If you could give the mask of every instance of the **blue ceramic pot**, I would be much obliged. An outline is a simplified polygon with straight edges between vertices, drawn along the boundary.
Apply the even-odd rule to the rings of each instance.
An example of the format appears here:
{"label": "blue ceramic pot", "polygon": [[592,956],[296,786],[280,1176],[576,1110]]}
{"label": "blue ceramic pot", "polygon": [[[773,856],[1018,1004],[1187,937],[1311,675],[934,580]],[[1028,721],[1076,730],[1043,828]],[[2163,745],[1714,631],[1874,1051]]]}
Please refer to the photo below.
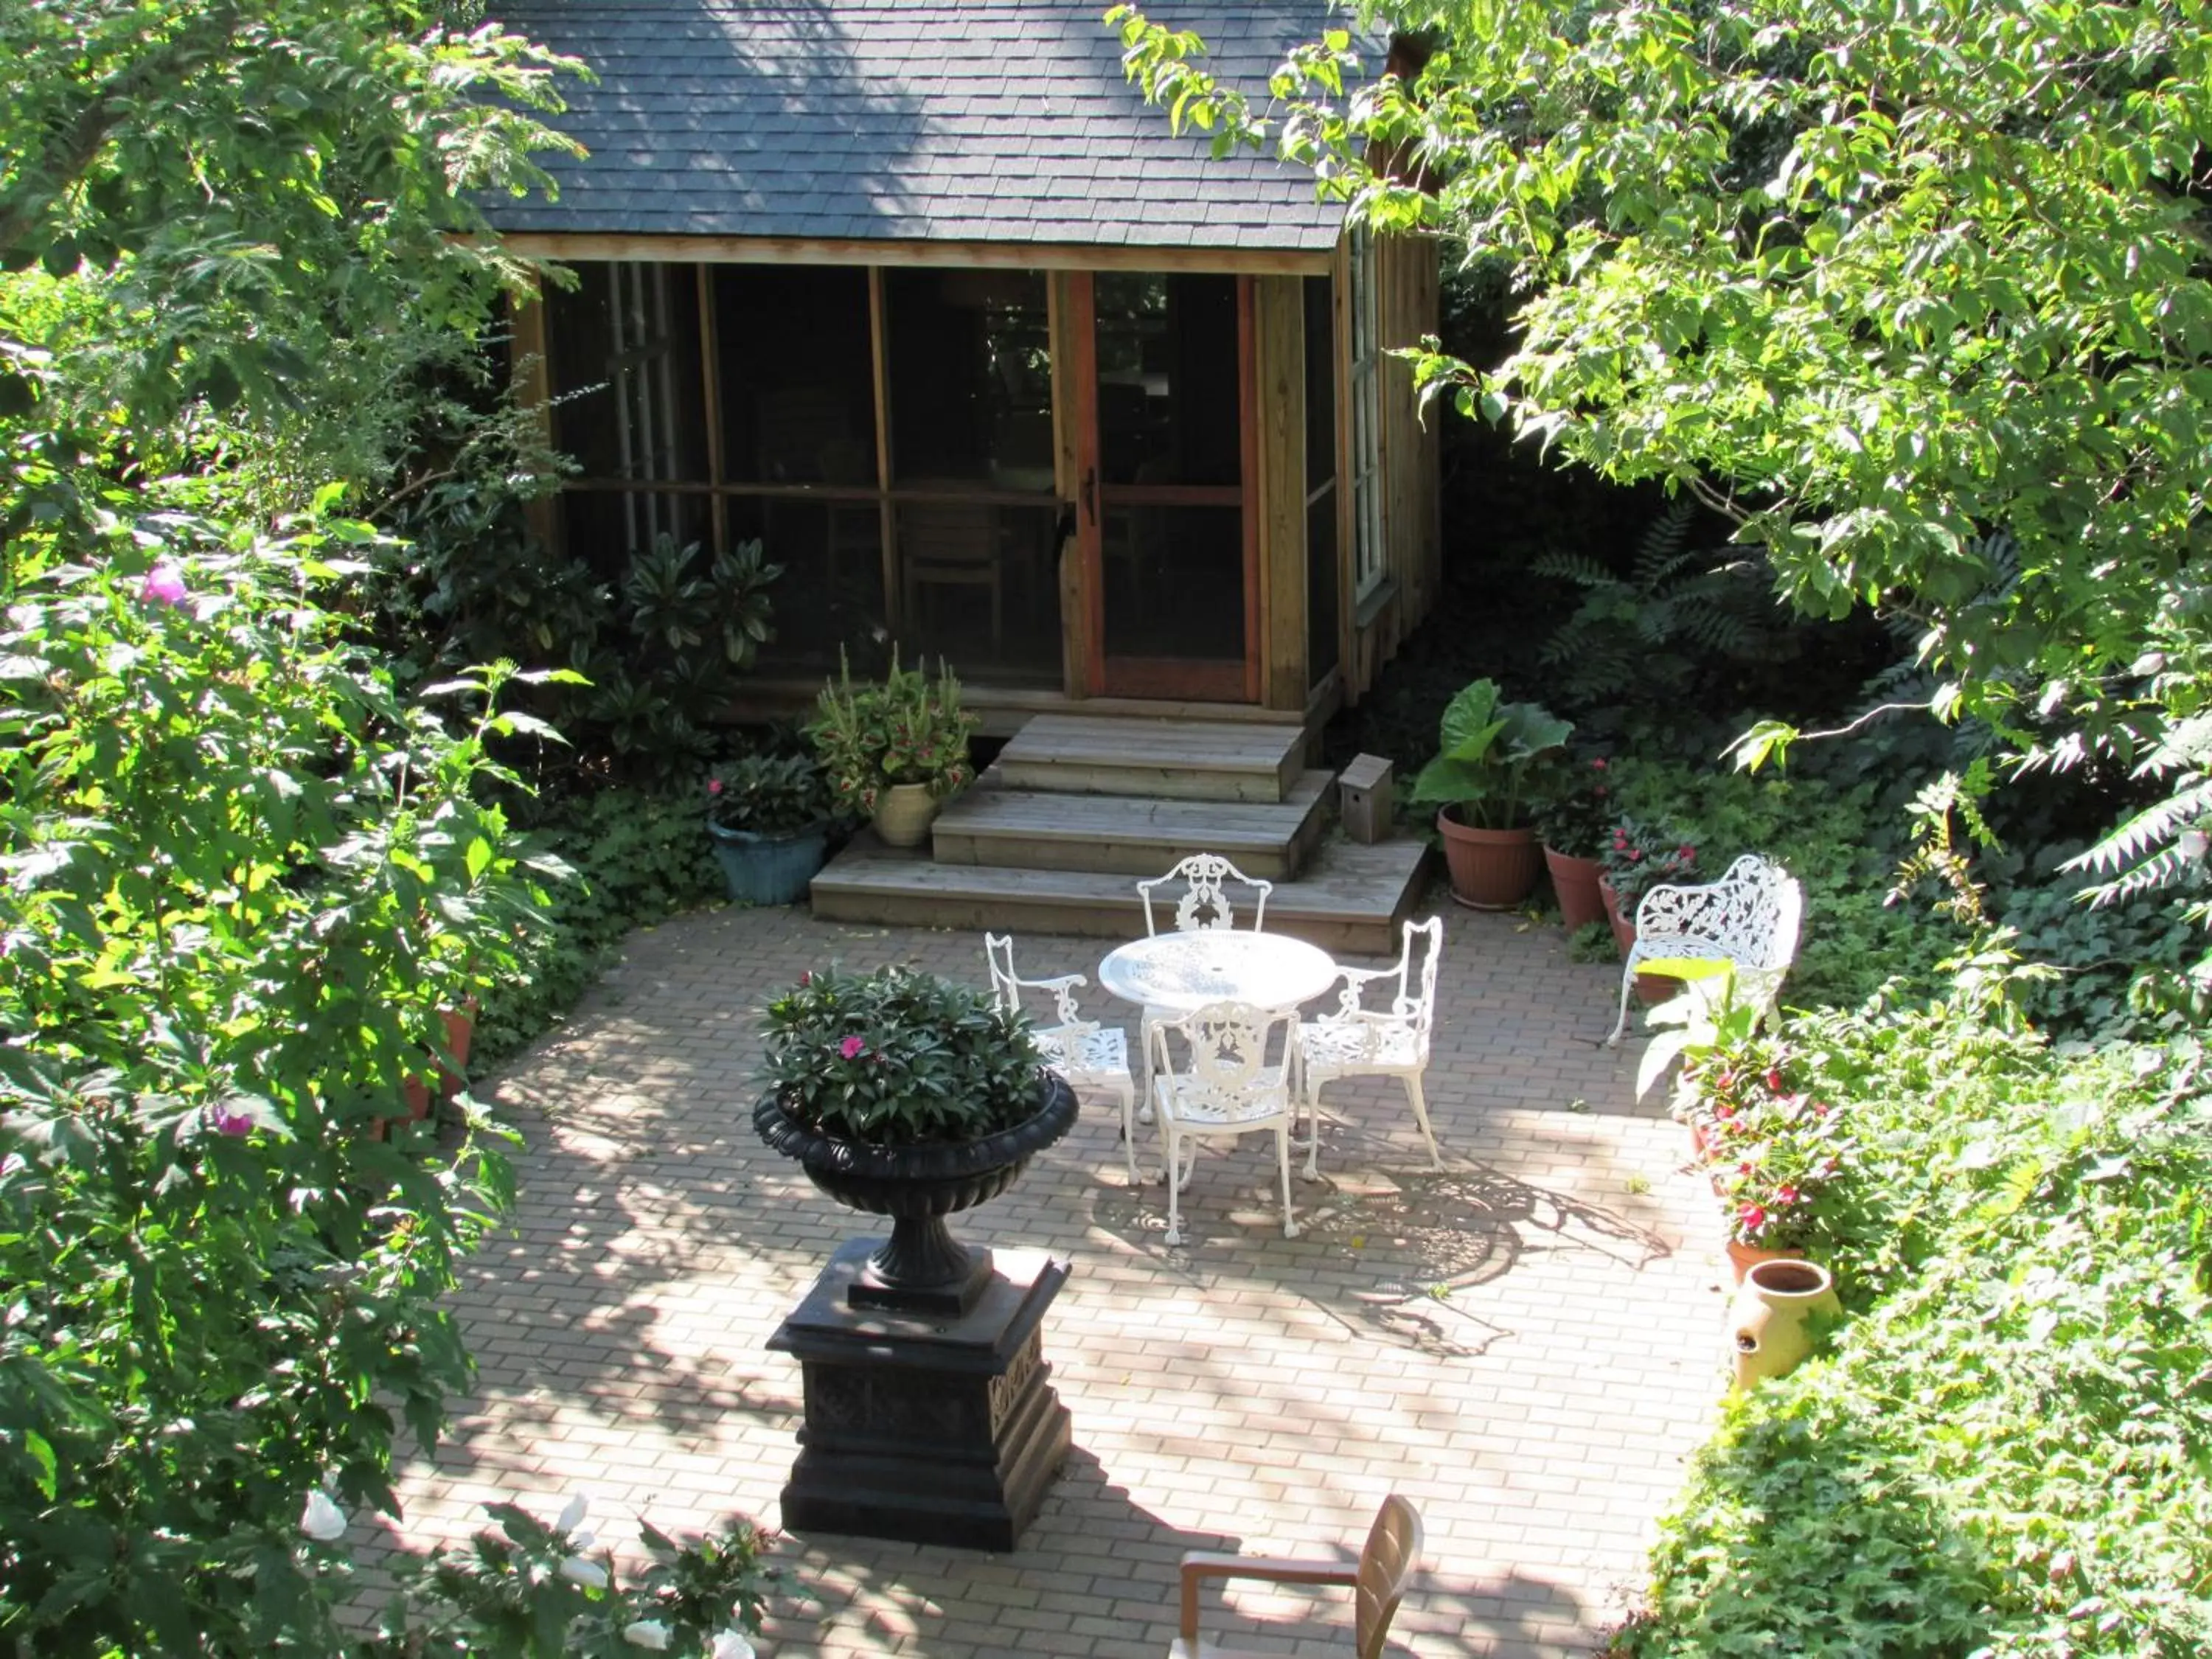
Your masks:
{"label": "blue ceramic pot", "polygon": [[826,825],[819,825],[792,836],[771,836],[725,828],[710,821],[708,826],[732,902],[757,906],[792,904],[806,897],[811,880],[826,861]]}

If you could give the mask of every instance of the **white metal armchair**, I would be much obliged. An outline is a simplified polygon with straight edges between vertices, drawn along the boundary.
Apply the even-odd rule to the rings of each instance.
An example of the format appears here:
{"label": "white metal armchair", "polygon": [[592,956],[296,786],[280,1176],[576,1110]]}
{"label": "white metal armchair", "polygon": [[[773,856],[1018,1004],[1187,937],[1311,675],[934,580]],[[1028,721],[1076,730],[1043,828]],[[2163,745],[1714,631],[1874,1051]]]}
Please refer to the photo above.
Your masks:
{"label": "white metal armchair", "polygon": [[1233,881],[1249,892],[1252,904],[1252,931],[1264,931],[1264,909],[1273,884],[1264,879],[1246,877],[1224,856],[1200,852],[1185,857],[1164,876],[1135,884],[1144,906],[1148,936],[1158,934],[1154,908],[1154,890],[1179,882],[1186,884],[1171,915],[1176,931],[1188,932],[1235,927],[1237,914],[1231,903],[1227,884]]}
{"label": "white metal armchair", "polygon": [[1626,1030],[1630,997],[1638,972],[1668,973],[1674,963],[1725,963],[1735,977],[1734,994],[1770,1015],[1796,951],[1802,919],[1802,890],[1799,883],[1780,866],[1754,854],[1738,857],[1717,882],[1698,885],[1660,884],[1645,891],[1635,914],[1637,934],[1624,966],[1619,1017],[1607,1044],[1617,1047]]}
{"label": "white metal armchair", "polygon": [[[1352,1076],[1396,1077],[1401,1081],[1428,1150],[1432,1170],[1443,1167],[1425,1101],[1423,1079],[1429,1059],[1443,933],[1440,917],[1404,924],[1401,957],[1395,967],[1380,969],[1340,969],[1343,982],[1337,1011],[1300,1026],[1298,1056],[1303,1098],[1309,1118],[1305,1178],[1318,1178],[1319,1091],[1328,1082]],[[1363,1000],[1370,987],[1391,990],[1389,1007],[1367,1007]]]}
{"label": "white metal armchair", "polygon": [[985,948],[992,988],[998,1006],[1010,1012],[1021,1012],[1021,992],[1025,989],[1052,994],[1058,1024],[1032,1027],[1032,1033],[1048,1066],[1061,1073],[1073,1088],[1094,1087],[1115,1092],[1121,1101],[1125,1153],[1131,1187],[1139,1184],[1133,1150],[1135,1091],[1125,1030],[1082,1019],[1073,994],[1076,988],[1087,984],[1087,977],[1077,973],[1042,980],[1023,980],[1014,973],[1012,938],[986,933]]}
{"label": "white metal armchair", "polygon": [[1194,1166],[1196,1143],[1206,1139],[1235,1139],[1249,1132],[1273,1131],[1280,1173],[1285,1236],[1297,1237],[1290,1189],[1289,1142],[1297,1108],[1293,1080],[1298,1018],[1296,1010],[1264,1010],[1237,1003],[1214,1003],[1179,1018],[1161,1018],[1150,1029],[1151,1066],[1157,1079],[1152,1097],[1164,1144],[1169,1194],[1168,1244],[1181,1243],[1179,1196]]}

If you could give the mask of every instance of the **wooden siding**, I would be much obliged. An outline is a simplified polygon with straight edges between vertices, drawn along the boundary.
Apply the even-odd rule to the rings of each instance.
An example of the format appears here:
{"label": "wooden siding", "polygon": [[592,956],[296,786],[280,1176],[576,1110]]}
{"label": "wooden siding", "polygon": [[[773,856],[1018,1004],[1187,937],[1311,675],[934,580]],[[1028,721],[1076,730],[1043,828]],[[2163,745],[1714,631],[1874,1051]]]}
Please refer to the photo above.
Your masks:
{"label": "wooden siding", "polygon": [[1309,693],[1306,565],[1304,356],[1302,278],[1261,277],[1255,282],[1255,368],[1259,383],[1256,434],[1260,547],[1257,617],[1261,631],[1261,679],[1260,701],[1273,709],[1304,709]]}

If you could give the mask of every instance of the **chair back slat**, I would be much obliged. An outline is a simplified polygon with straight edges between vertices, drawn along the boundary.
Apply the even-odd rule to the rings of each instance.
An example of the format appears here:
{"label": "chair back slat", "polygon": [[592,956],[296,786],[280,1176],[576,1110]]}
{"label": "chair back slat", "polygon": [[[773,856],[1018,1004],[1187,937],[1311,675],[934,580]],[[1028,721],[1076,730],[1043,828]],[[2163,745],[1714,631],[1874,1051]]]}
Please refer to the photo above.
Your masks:
{"label": "chair back slat", "polygon": [[994,935],[987,932],[985,938],[987,962],[994,1000],[1002,1012],[1013,1014],[1020,1011],[1018,987],[1012,958],[1013,943],[1011,935]]}
{"label": "chair back slat", "polygon": [[1357,1659],[1379,1659],[1387,1643],[1390,1625],[1418,1565],[1423,1542],[1423,1527],[1418,1513],[1408,1501],[1395,1493],[1386,1498],[1370,1532],[1358,1562],[1355,1605],[1355,1631]]}
{"label": "chair back slat", "polygon": [[1238,922],[1238,911],[1231,901],[1227,883],[1233,881],[1247,890],[1251,906],[1251,931],[1264,931],[1264,910],[1273,884],[1264,879],[1247,877],[1223,855],[1200,853],[1187,856],[1163,876],[1136,884],[1144,907],[1148,935],[1158,935],[1154,903],[1156,890],[1181,882],[1184,887],[1172,913],[1176,932],[1191,932],[1234,928]]}

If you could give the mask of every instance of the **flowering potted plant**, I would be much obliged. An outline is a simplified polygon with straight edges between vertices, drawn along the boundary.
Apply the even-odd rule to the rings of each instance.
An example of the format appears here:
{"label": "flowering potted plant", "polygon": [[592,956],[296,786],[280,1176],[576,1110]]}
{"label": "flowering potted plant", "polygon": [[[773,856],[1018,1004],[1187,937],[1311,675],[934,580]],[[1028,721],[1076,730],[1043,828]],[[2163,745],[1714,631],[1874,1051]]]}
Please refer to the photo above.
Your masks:
{"label": "flowering potted plant", "polygon": [[1644,894],[1652,886],[1689,879],[1696,874],[1698,849],[1692,842],[1669,826],[1651,826],[1632,817],[1622,817],[1614,824],[1598,853],[1603,872],[1600,893],[1620,949],[1625,952],[1636,939],[1635,913]]}
{"label": "flowering potted plant", "polygon": [[878,834],[890,846],[920,846],[941,803],[973,780],[968,743],[981,722],[961,707],[958,684],[950,668],[942,665],[934,680],[920,669],[902,670],[895,653],[884,684],[855,685],[844,661],[838,678],[826,684],[819,696],[817,718],[807,728],[840,805],[872,817]]}
{"label": "flowering potted plant", "polygon": [[1604,871],[1599,856],[1610,838],[1619,812],[1612,794],[1608,760],[1592,755],[1567,768],[1560,784],[1535,810],[1536,828],[1565,926],[1571,930],[1607,919],[1600,890]]}
{"label": "flowering potted plant", "polygon": [[865,1305],[963,1311],[989,1274],[988,1256],[975,1257],[950,1237],[944,1217],[988,1200],[1010,1185],[1036,1152],[1060,1139],[1076,1120],[1076,1097],[1060,1076],[1044,1068],[1024,1018],[1000,1007],[988,993],[896,965],[861,976],[831,969],[811,971],[766,1009],[763,1079],[769,1090],[754,1112],[755,1127],[769,1146],[799,1161],[816,1186],[849,1206],[894,1218],[892,1237],[875,1252],[853,1294]]}
{"label": "flowering potted plant", "polygon": [[1437,820],[1455,900],[1474,908],[1505,908],[1519,902],[1534,884],[1540,860],[1534,835],[1523,810],[1523,795],[1534,764],[1562,746],[1574,728],[1534,702],[1502,703],[1497,683],[1486,678],[1474,681],[1454,697],[1441,718],[1439,750],[1415,778],[1410,799],[1439,805]]}
{"label": "flowering potted plant", "polygon": [[752,754],[717,767],[706,781],[707,824],[732,902],[758,905],[786,905],[801,899],[826,859],[828,821],[835,810],[830,784],[819,763],[809,754]]}
{"label": "flowering potted plant", "polygon": [[1796,1084],[1797,1060],[1784,1043],[1770,1041],[1718,1054],[1686,1080],[1685,1113],[1701,1143],[1725,1211],[1730,1254],[1738,1278],[1758,1260],[1802,1255],[1817,1235],[1823,1201],[1831,1198],[1850,1163],[1850,1146],[1844,1118],[1833,1107]]}

